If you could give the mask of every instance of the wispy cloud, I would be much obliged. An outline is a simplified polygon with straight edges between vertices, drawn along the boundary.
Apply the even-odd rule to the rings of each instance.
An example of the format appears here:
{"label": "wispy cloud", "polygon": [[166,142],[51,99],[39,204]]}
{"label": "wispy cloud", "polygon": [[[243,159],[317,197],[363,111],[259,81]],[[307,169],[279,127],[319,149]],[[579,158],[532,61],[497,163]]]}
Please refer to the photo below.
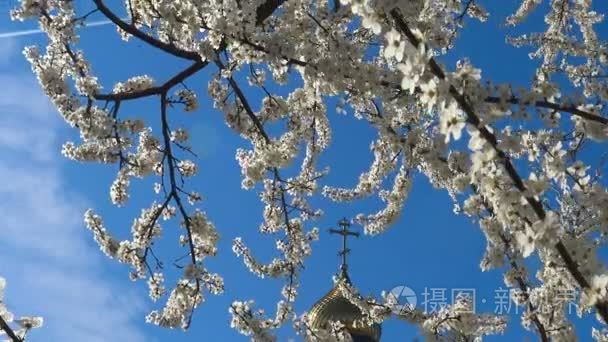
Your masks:
{"label": "wispy cloud", "polygon": [[[39,29],[30,29],[28,30],[24,30],[4,32],[0,32],[0,39],[15,38],[24,36],[28,36],[43,33],[43,31]],[[85,27],[90,27],[101,26],[111,24],[111,21],[107,20],[102,20],[98,21],[87,22]]]}
{"label": "wispy cloud", "polygon": [[122,341],[137,342],[146,340],[137,323],[143,316],[137,295],[129,292],[107,277],[109,272],[83,226],[82,211],[86,198],[71,190],[61,172],[57,134],[63,127],[42,94],[32,75],[25,72],[19,75],[0,74],[0,83],[5,87],[0,94],[0,150],[4,152],[0,157],[0,274],[8,280],[7,301],[16,314],[32,314],[45,316],[45,327],[32,332],[33,341],[99,342],[106,341]]}

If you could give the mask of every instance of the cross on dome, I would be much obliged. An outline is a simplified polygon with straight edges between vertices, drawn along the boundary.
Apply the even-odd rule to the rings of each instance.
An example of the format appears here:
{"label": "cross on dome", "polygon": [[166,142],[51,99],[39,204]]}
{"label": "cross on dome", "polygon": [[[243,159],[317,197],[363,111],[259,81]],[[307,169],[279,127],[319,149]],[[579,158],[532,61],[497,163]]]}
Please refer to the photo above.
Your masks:
{"label": "cross on dome", "polygon": [[341,276],[344,276],[348,278],[347,273],[348,266],[347,261],[347,256],[351,250],[347,246],[347,240],[349,236],[359,237],[360,233],[348,229],[351,225],[350,221],[344,218],[338,222],[340,229],[333,229],[333,228],[329,230],[331,234],[336,234],[342,236],[342,249],[337,254],[342,257],[342,263],[340,267],[341,272]]}

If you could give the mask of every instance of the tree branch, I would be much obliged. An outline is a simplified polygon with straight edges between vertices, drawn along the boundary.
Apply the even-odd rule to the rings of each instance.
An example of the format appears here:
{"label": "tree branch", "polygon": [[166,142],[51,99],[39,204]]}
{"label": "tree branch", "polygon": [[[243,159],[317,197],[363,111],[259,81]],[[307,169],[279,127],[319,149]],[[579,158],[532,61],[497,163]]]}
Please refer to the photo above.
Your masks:
{"label": "tree branch", "polygon": [[5,332],[8,337],[14,342],[23,342],[23,340],[17,336],[10,326],[8,324],[2,317],[0,314],[0,331],[1,331]]}
{"label": "tree branch", "polygon": [[[528,289],[529,287],[523,277],[516,275],[515,279],[519,288],[527,302],[528,309],[531,314],[531,320],[536,327],[542,342],[548,342],[547,330],[543,324],[540,321],[536,313],[537,309],[530,300],[530,295]],[[514,256],[509,253],[510,241],[503,233],[499,233],[500,238],[505,246],[505,254],[511,267],[518,273],[521,268]],[[483,195],[479,194],[477,187],[475,185],[471,185],[473,192],[481,196],[483,205],[490,215],[494,216],[495,213],[491,205],[488,203]]]}
{"label": "tree branch", "polygon": [[[586,111],[581,110],[574,106],[566,106],[544,100],[540,101],[535,101],[528,104],[532,105],[538,107],[550,109],[563,112],[567,112],[585,119],[590,121],[594,121],[608,126],[608,118],[592,114]],[[516,97],[507,98],[506,102],[514,105],[527,105],[527,103]],[[501,99],[498,97],[491,96],[484,99],[485,102],[492,103],[500,103]]]}
{"label": "tree branch", "polygon": [[204,68],[208,65],[207,61],[198,61],[180,72],[160,86],[149,88],[139,91],[124,93],[102,94],[94,95],[95,99],[100,100],[113,101],[130,100],[155,95],[160,95],[169,91],[173,87],[177,85]]}
{"label": "tree branch", "polygon": [[[524,194],[527,190],[520,175],[517,172],[509,157],[503,151],[499,149],[496,136],[487,129],[476,114],[473,108],[466,99],[454,86],[450,85],[449,92],[459,106],[467,116],[467,122],[476,127],[483,138],[492,145],[509,176],[518,190]],[[566,267],[570,274],[583,289],[591,289],[590,284],[578,268],[577,264],[571,256],[562,241],[558,241],[555,245],[556,250],[564,262]],[[416,48],[421,43],[417,37],[412,32],[397,10],[392,10],[390,13],[399,29]],[[532,208],[540,220],[544,220],[547,215],[540,201],[531,196],[525,196],[526,201]],[[441,80],[445,80],[446,76],[444,72],[432,57],[428,63],[432,73]],[[595,307],[598,313],[606,324],[608,324],[608,303],[604,302],[596,302]]]}
{"label": "tree branch", "polygon": [[124,31],[134,36],[152,46],[178,57],[185,59],[196,61],[201,61],[201,56],[196,52],[183,50],[171,44],[166,43],[156,39],[135,27],[135,25],[126,23],[107,7],[102,0],[93,0],[99,11],[103,13],[107,18]]}

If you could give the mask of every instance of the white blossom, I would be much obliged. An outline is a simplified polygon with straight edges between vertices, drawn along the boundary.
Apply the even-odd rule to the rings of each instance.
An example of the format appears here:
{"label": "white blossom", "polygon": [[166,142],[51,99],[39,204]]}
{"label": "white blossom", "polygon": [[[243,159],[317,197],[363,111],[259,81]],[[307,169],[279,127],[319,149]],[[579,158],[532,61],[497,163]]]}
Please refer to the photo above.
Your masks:
{"label": "white blossom", "polygon": [[[2,277],[0,277],[0,319],[2,319],[8,330],[5,330],[4,325],[0,329],[0,337],[4,337],[4,335],[8,335],[10,337],[9,333],[12,333],[19,338],[25,340],[26,335],[30,330],[42,327],[44,321],[42,317],[32,316],[23,316],[15,320],[14,314],[9,311],[6,305],[4,297],[4,291],[6,287],[6,280]],[[6,340],[11,341],[12,339]]]}
{"label": "white blossom", "polygon": [[198,172],[198,168],[196,164],[192,161],[188,160],[183,160],[178,163],[178,168],[181,174],[186,177],[190,177],[194,176]]}
{"label": "white blossom", "polygon": [[384,55],[387,59],[391,58],[395,58],[397,61],[401,61],[403,57],[405,50],[405,46],[406,42],[401,39],[401,35],[394,29],[393,29],[385,34],[385,36],[387,43],[384,49]]}
{"label": "white blossom", "polygon": [[154,81],[151,77],[147,75],[137,76],[131,78],[124,82],[119,82],[114,86],[113,91],[115,93],[131,93],[139,91],[145,90],[153,86]]}

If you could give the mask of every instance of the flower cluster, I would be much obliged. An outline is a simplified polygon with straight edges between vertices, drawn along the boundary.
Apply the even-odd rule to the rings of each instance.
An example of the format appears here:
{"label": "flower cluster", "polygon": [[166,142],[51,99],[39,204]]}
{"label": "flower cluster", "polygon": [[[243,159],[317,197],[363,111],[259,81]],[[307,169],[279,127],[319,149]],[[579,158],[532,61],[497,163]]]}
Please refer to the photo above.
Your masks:
{"label": "flower cluster", "polygon": [[180,102],[184,104],[186,113],[187,112],[192,112],[197,110],[198,108],[198,101],[196,95],[197,94],[192,91],[187,89],[182,89],[175,93]]}
{"label": "flower cluster", "polygon": [[152,87],[154,85],[154,81],[151,77],[147,75],[137,76],[130,78],[124,82],[120,82],[116,83],[113,89],[113,93],[132,93],[142,91]]}
{"label": "flower cluster", "polygon": [[6,280],[0,276],[0,337],[8,336],[9,340],[16,340],[25,341],[26,335],[31,329],[40,328],[43,324],[43,317],[25,316],[16,319],[15,317],[8,309],[4,301],[4,293],[6,285]]}

